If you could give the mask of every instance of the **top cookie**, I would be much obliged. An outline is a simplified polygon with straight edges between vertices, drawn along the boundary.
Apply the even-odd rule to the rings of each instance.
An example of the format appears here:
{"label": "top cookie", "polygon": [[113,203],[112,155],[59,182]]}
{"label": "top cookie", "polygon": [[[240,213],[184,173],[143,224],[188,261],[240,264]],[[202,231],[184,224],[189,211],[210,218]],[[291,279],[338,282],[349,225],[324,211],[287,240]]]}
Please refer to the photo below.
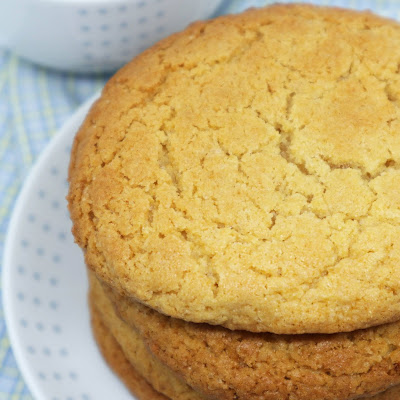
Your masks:
{"label": "top cookie", "polygon": [[303,5],[278,5],[191,25],[187,29],[164,40],[135,58],[112,78],[89,113],[74,142],[69,174],[70,188],[68,199],[76,241],[84,250],[87,264],[105,281],[121,292],[166,314],[190,321],[224,325],[229,328],[280,333],[327,333],[354,330],[400,319],[400,25],[367,13]]}

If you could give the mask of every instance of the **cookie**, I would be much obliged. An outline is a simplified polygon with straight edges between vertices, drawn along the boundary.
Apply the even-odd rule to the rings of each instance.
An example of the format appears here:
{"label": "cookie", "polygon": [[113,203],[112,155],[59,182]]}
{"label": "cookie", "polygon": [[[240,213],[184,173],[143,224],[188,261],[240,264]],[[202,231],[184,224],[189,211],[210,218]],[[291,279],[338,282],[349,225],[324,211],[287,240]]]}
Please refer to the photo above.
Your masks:
{"label": "cookie", "polygon": [[[192,400],[210,398],[216,399],[225,398],[217,396],[215,392],[211,397],[204,396],[189,387],[177,376],[160,362],[154,355],[147,350],[143,339],[137,331],[119,319],[101,287],[91,276],[91,283],[90,298],[91,306],[92,322],[95,332],[101,329],[101,335],[95,335],[104,356],[113,369],[120,367],[116,372],[133,392],[139,392],[129,385],[138,380],[136,375],[132,376],[128,373],[130,365],[135,372],[135,367],[144,374],[153,385],[169,395],[174,400],[188,399]],[[400,386],[374,396],[371,399],[382,400],[397,400],[400,395]],[[263,397],[257,399],[274,399],[278,398],[275,393],[270,394],[266,393]],[[285,398],[298,399],[295,390]],[[151,368],[142,368],[144,364]],[[184,368],[192,368],[189,364]],[[104,341],[107,345],[104,350]],[[306,399],[313,399],[316,397],[310,397]],[[110,354],[116,354],[110,358]],[[207,363],[210,359],[204,359]],[[318,399],[326,399],[325,396]],[[99,329],[96,325],[101,325]]]}
{"label": "cookie", "polygon": [[94,306],[90,306],[92,329],[94,336],[104,358],[113,371],[115,372],[124,383],[131,393],[141,400],[168,400],[168,398],[156,391],[135,369],[126,358],[122,350],[108,329],[101,320],[99,313]]}
{"label": "cookie", "polygon": [[[92,277],[91,282],[91,290],[90,297],[92,305],[92,314],[95,312],[98,317],[114,339],[116,344],[123,352],[133,365],[137,366],[144,363],[148,363],[153,371],[151,375],[145,372],[145,374],[153,385],[168,393],[175,400],[179,400],[183,398],[181,393],[185,393],[186,399],[201,399],[206,398],[221,399],[226,397],[219,397],[215,391],[211,397],[203,396],[196,391],[192,390],[166,367],[151,353],[147,351],[136,351],[139,348],[145,349],[144,339],[138,335],[137,331],[119,319],[101,287]],[[388,390],[384,393],[380,393],[372,397],[372,399],[393,400],[397,400],[396,395],[400,395],[400,387],[396,387]],[[258,397],[258,399],[275,399],[279,398],[276,393],[269,394],[265,392],[264,397]],[[295,390],[292,392],[288,393],[286,398],[295,399],[299,398]],[[208,357],[203,360],[205,364],[210,365],[215,362]],[[245,340],[243,345],[249,353],[251,350]],[[193,368],[190,364],[186,363],[182,368]],[[342,400],[345,397],[329,397]],[[175,346],[177,343],[172,340],[171,346]],[[215,371],[210,367],[210,374]],[[319,399],[327,399],[328,397],[319,397]],[[307,397],[307,399],[313,399],[316,397]],[[221,352],[221,356],[224,357],[224,352]],[[342,360],[343,365],[347,360]],[[140,371],[145,371],[140,366]],[[322,392],[320,396],[326,396]],[[294,382],[292,388],[297,384]],[[225,382],[227,386],[230,382]]]}
{"label": "cookie", "polygon": [[[127,300],[101,284],[92,278],[92,288],[99,309],[108,310],[111,317],[115,309],[122,320],[128,323],[130,327],[137,330],[155,357],[163,363],[186,383],[207,398],[222,400],[242,399],[247,400],[337,400],[354,399],[365,396],[371,396],[400,383],[400,322],[355,332],[330,335],[280,335],[239,331],[231,331],[224,328],[201,324],[190,323],[164,316],[143,305]],[[122,348],[127,348],[129,340],[124,342],[117,338]],[[117,324],[109,319],[108,326]],[[110,307],[110,300],[114,307]]]}
{"label": "cookie", "polygon": [[[100,286],[92,277],[90,280],[90,286],[89,301],[91,305],[92,315],[96,314],[99,319],[114,339],[135,371],[148,382],[149,382],[156,392],[163,396],[177,400],[204,400],[204,397],[197,393],[168,368],[159,361],[148,349],[145,343],[137,331],[120,319],[116,314],[112,304],[103,293]],[[118,362],[108,361],[112,366]],[[102,350],[103,353],[110,354],[107,350]],[[120,376],[122,372],[117,372]]]}
{"label": "cookie", "polygon": [[85,253],[86,262],[102,279],[120,292],[170,316],[194,322],[205,322],[236,329],[284,334],[345,332],[400,320],[400,73],[400,26],[395,22],[362,12],[306,5],[276,5],[191,25],[187,29],[164,40],[135,58],[109,81],[75,138],[69,172],[69,205],[75,238]]}

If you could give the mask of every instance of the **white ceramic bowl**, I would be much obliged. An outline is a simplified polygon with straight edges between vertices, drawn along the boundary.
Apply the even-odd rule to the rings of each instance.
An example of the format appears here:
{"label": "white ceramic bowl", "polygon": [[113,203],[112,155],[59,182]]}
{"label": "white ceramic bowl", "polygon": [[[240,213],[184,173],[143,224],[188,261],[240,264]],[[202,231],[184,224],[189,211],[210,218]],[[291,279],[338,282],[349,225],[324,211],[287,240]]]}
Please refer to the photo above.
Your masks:
{"label": "white ceramic bowl", "polygon": [[182,29],[192,21],[209,17],[220,6],[221,0],[0,0],[0,45],[11,49],[21,56],[36,63],[57,69],[84,73],[86,72],[113,71],[128,61],[135,55],[165,36]]}

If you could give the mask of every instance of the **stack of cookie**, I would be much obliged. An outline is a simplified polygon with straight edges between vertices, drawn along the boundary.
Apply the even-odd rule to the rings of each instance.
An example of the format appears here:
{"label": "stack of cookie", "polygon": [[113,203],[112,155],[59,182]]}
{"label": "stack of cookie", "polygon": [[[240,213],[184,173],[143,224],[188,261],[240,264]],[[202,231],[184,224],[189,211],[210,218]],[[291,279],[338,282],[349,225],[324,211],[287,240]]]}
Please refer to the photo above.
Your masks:
{"label": "stack of cookie", "polygon": [[366,13],[306,5],[277,5],[191,25],[184,31],[167,38],[134,59],[110,80],[76,136],[71,156],[69,204],[76,241],[84,250],[90,278],[90,304],[95,337],[108,363],[140,399],[342,400],[371,397],[376,400],[400,399],[400,365],[400,137],[400,24]]}

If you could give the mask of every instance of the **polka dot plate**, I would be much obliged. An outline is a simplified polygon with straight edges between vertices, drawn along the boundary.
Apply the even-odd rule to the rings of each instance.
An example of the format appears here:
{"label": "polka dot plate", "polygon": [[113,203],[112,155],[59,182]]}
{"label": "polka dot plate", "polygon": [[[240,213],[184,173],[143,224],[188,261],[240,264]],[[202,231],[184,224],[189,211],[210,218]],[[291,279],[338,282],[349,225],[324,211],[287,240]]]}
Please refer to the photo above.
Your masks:
{"label": "polka dot plate", "polygon": [[75,134],[95,98],[92,98],[77,111],[54,138],[42,155],[26,181],[15,207],[6,241],[3,269],[3,299],[7,326],[14,353],[21,371],[34,397],[38,400],[72,400],[133,399],[130,394],[109,369],[101,357],[92,336],[87,303],[87,278],[81,251],[73,240],[65,196],[67,192],[67,171],[71,146]]}

